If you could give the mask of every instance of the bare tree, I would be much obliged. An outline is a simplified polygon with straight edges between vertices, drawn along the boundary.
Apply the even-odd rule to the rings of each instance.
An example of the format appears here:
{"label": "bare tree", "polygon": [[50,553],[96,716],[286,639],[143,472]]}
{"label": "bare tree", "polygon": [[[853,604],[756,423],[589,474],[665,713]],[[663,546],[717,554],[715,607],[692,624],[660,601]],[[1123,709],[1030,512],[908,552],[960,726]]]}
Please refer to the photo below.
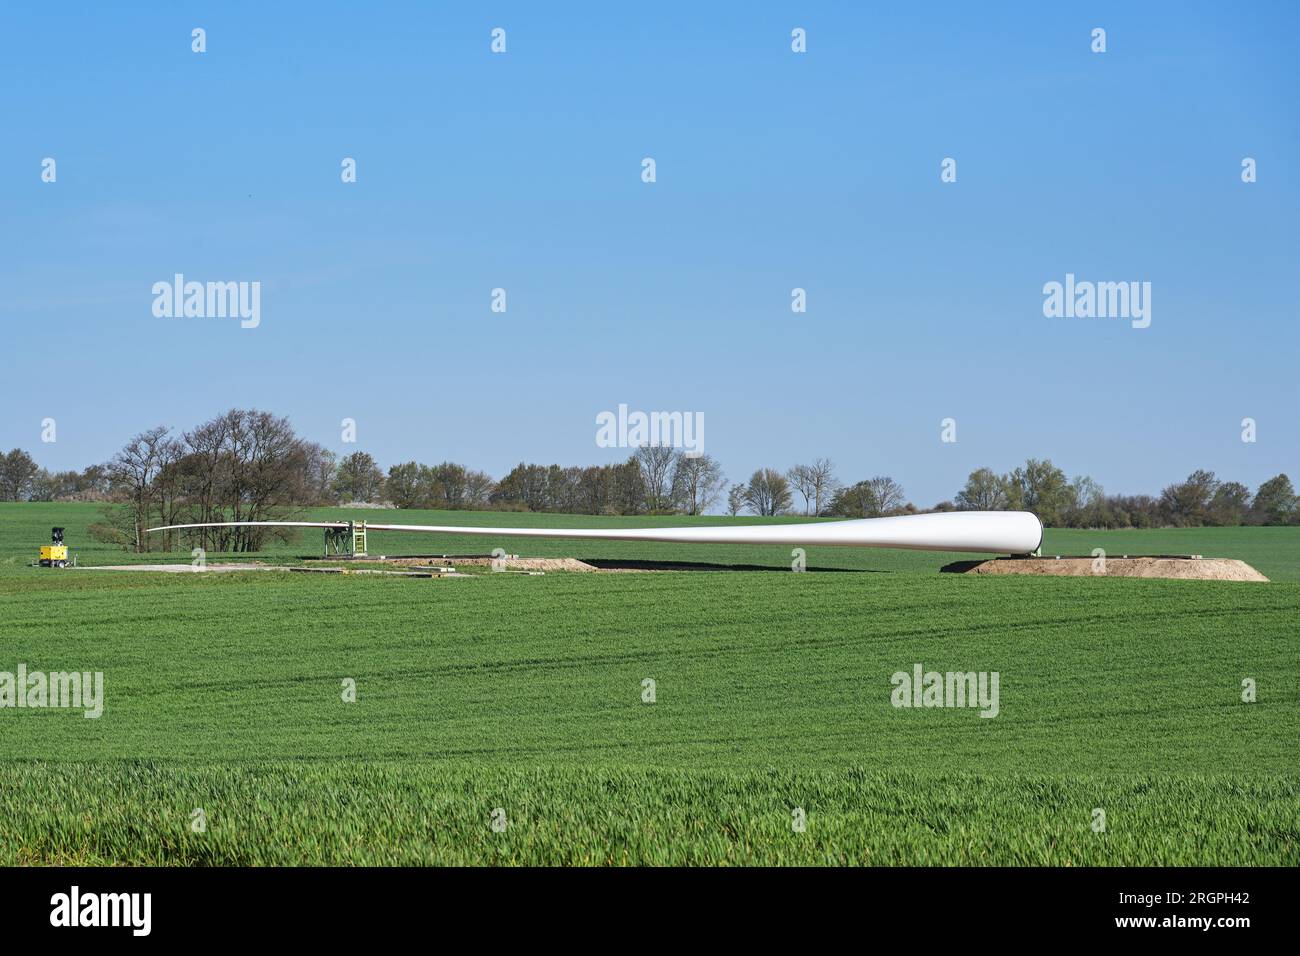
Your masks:
{"label": "bare tree", "polygon": [[644,493],[646,510],[652,512],[673,510],[672,486],[671,477],[679,453],[670,447],[661,445],[653,446],[648,445],[638,448],[633,457],[640,470]]}
{"label": "bare tree", "polygon": [[822,514],[824,508],[828,507],[834,493],[839,488],[839,483],[835,475],[835,465],[830,459],[825,457],[816,459],[810,467],[810,476],[814,499],[814,514]]}
{"label": "bare tree", "polygon": [[[108,464],[111,482],[129,505],[128,516],[139,538],[136,550],[151,551],[151,540],[141,532],[151,526],[154,516],[161,518],[160,524],[168,523],[168,503],[175,498],[169,493],[174,486],[169,480],[164,491],[161,487],[158,478],[166,469],[173,468],[183,453],[183,446],[171,436],[170,429],[161,425],[135,436]],[[171,534],[160,541],[164,550],[171,547]]]}
{"label": "bare tree", "polygon": [[884,476],[878,476],[869,480],[868,484],[871,487],[879,515],[888,515],[901,509],[906,502],[904,490],[900,484],[890,477]]}
{"label": "bare tree", "polygon": [[742,484],[733,484],[728,493],[727,503],[728,513],[732,516],[736,516],[745,507],[746,501],[746,487]]}
{"label": "bare tree", "polygon": [[694,515],[702,514],[715,505],[721,496],[725,481],[725,477],[718,462],[709,455],[690,457],[683,454],[677,457],[672,482],[676,497],[684,506],[687,514]]}
{"label": "bare tree", "polygon": [[[183,436],[189,452],[185,466],[192,521],[197,523],[227,520],[224,507],[235,492],[230,457],[233,430],[237,427],[237,415],[232,411],[206,422]],[[222,550],[218,540],[223,529],[200,529],[198,537],[201,547],[212,550]]]}
{"label": "bare tree", "polygon": [[[246,412],[247,448],[237,472],[237,479],[246,503],[243,512],[250,521],[268,520],[280,516],[282,511],[302,502],[308,497],[303,478],[306,473],[307,453],[303,442],[295,433],[287,418],[260,411]],[[242,532],[239,550],[261,550],[261,542],[268,532],[259,528],[238,529]],[[284,537],[279,531],[272,533]],[[382,473],[379,480],[382,488]]]}
{"label": "bare tree", "polygon": [[[191,522],[263,521],[286,517],[293,507],[319,502],[321,473],[333,454],[298,438],[287,418],[258,410],[232,409],[184,434],[183,454],[174,467],[176,512],[186,512]],[[203,528],[188,536],[208,551],[259,551],[267,537],[287,540],[290,532],[253,527]],[[157,482],[164,489],[172,472],[164,471]]]}
{"label": "bare tree", "polygon": [[809,514],[815,497],[816,489],[813,473],[813,467],[809,465],[796,465],[787,470],[786,477],[790,483],[799,493],[805,501],[804,514]]}

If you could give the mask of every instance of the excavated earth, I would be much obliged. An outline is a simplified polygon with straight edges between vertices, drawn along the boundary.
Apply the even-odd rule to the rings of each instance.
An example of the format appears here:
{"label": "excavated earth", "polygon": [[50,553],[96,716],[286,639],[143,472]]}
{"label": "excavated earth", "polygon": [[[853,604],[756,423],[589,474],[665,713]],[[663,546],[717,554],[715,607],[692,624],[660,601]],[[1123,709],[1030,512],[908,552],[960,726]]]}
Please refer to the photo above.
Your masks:
{"label": "excavated earth", "polygon": [[[567,571],[592,572],[600,570],[594,566],[573,558],[526,558],[510,557],[502,560],[504,569],[512,571]],[[384,560],[383,564],[408,565],[486,566],[491,566],[497,559],[487,556],[472,556],[468,557],[451,557],[434,559],[418,558],[390,557]]]}
{"label": "excavated earth", "polygon": [[1266,582],[1270,580],[1245,562],[1234,559],[1164,556],[1107,557],[1104,562],[1104,575],[1094,564],[1096,559],[1089,557],[1052,557],[1000,558],[983,561],[956,562],[944,567],[944,571],[960,573],[1004,575],[1011,574],[1038,575],[1153,578]]}

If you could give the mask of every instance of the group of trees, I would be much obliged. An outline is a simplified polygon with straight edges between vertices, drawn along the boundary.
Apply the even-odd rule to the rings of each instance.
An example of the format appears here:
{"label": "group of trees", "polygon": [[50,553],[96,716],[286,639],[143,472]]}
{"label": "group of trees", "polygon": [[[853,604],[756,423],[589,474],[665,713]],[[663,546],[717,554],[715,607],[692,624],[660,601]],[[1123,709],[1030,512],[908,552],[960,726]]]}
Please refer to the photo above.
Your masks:
{"label": "group of trees", "polygon": [[727,499],[729,512],[734,515],[746,509],[757,515],[775,515],[796,511],[794,495],[798,493],[803,501],[802,514],[807,515],[850,517],[875,517],[916,512],[917,508],[906,501],[903,489],[893,478],[879,476],[843,486],[835,476],[835,466],[829,459],[821,458],[809,465],[795,465],[783,473],[770,468],[756,469],[747,484],[732,486]]}
{"label": "group of trees", "polygon": [[[337,472],[333,453],[296,435],[287,419],[261,411],[234,409],[178,436],[162,425],[136,435],[105,466],[113,505],[105,510],[104,520],[90,529],[97,538],[145,550],[171,550],[176,540],[170,532],[156,538],[137,534],[149,526],[220,521],[274,521],[298,507],[327,501]],[[279,533],[273,529],[243,528],[203,529],[187,537],[205,549],[224,551],[258,550],[266,539]]]}
{"label": "group of trees", "polygon": [[[432,466],[424,465],[412,461],[391,467],[383,484],[384,497],[398,508],[470,509],[487,507],[495,483],[485,472],[469,470],[451,461]],[[375,497],[363,495],[360,486],[353,489],[354,500],[372,501]],[[370,472],[372,485],[379,468],[375,467]]]}
{"label": "group of trees", "polygon": [[877,476],[837,490],[831,502],[829,514],[843,517],[876,517],[918,512],[916,508],[905,500],[903,488],[892,478],[885,476]]}
{"label": "group of trees", "polygon": [[1103,488],[1089,476],[1076,476],[1072,481],[1049,460],[1030,459],[1025,465],[1001,476],[987,467],[974,470],[954,501],[941,503],[935,510],[1031,510],[1048,526],[1091,528],[1230,526],[1247,524],[1280,525],[1300,523],[1300,503],[1288,475],[1282,474],[1263,482],[1253,495],[1243,483],[1219,480],[1212,471],[1196,470],[1185,481],[1167,486],[1158,497],[1143,495],[1106,495]]}
{"label": "group of trees", "polygon": [[1196,470],[1184,482],[1168,486],[1163,490],[1158,503],[1160,514],[1167,523],[1179,526],[1196,526],[1205,525],[1232,526],[1245,524],[1282,525],[1300,522],[1300,501],[1288,476],[1280,474],[1262,483],[1253,495],[1246,486],[1238,482],[1221,482],[1212,471]]}
{"label": "group of trees", "polygon": [[[624,462],[583,467],[521,463],[499,480],[448,460],[434,466],[411,461],[391,466],[385,474],[372,456],[360,450],[343,457],[295,434],[287,419],[256,410],[233,409],[180,435],[161,425],[135,436],[108,462],[77,471],[50,473],[20,448],[0,455],[0,500],[85,500],[109,502],[102,521],[91,529],[98,538],[145,550],[175,547],[175,537],[138,537],[137,530],[157,525],[284,518],[303,508],[331,504],[374,504],[409,508],[518,510],[583,514],[703,514],[720,507],[735,515],[744,511],[765,516],[793,513],[856,518],[918,513],[896,480],[882,475],[842,485],[829,458],[780,470],[760,467],[745,482],[729,483],[716,459],[659,446],[640,448]],[[1049,460],[1032,459],[1003,475],[985,467],[973,471],[956,497],[929,510],[1031,510],[1049,526],[1103,528],[1300,523],[1300,500],[1285,473],[1267,480],[1256,491],[1201,469],[1158,495],[1109,495],[1089,476],[1070,478]],[[185,538],[212,551],[255,550],[276,533],[265,528],[208,529]]]}
{"label": "group of trees", "polygon": [[16,447],[7,454],[0,454],[0,500],[18,501],[23,500],[41,501],[72,500],[93,501],[107,499],[111,485],[104,465],[94,465],[81,472],[76,471],[52,472],[38,466],[30,454]]}
{"label": "group of trees", "polygon": [[589,514],[660,514],[673,513],[702,514],[712,509],[723,497],[726,481],[719,463],[709,455],[692,456],[665,446],[644,446],[622,463],[582,467],[520,463],[496,484],[487,495],[490,508]]}

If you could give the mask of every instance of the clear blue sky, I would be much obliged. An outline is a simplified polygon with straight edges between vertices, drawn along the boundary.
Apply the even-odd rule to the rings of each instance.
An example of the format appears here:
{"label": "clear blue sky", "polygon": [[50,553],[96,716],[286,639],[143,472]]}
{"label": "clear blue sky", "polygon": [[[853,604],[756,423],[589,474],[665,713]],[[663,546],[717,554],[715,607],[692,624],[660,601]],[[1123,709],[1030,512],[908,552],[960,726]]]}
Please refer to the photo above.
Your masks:
{"label": "clear blue sky", "polygon": [[[704,412],[706,447],[734,479],[826,454],[847,481],[887,472],[923,507],[954,494],[974,466],[1008,469],[1032,455],[1093,476],[1110,492],[1151,492],[1201,466],[1252,485],[1284,469],[1300,480],[1297,367],[1300,7],[1292,3],[806,5],[790,4],[307,4],[303,3],[6,4],[0,15],[0,310],[4,401],[0,445],[25,447],[51,469],[103,461],[134,433],[159,422],[185,429],[233,405],[287,413],[301,433],[343,452],[362,447],[381,461],[455,459],[499,476],[521,459],[581,465],[624,457],[595,445],[595,414],[619,406]],[[261,281],[262,326],[247,331],[231,320],[154,318],[151,286],[178,271],[191,279]],[[1042,285],[1070,272],[1082,279],[1152,282],[1152,324],[1043,317]],[[358,420],[358,445],[339,443],[341,418]],[[791,314],[790,289],[807,288],[808,313]],[[489,311],[491,288],[507,288],[508,313]],[[940,419],[957,419],[958,443],[940,443]],[[341,158],[357,159],[358,183],[340,183]],[[491,28],[507,30],[507,54],[489,52]],[[808,53],[790,52],[791,28],[807,29]],[[958,160],[958,182],[940,183],[942,158]],[[207,29],[207,53],[191,53],[191,28]],[[40,444],[44,417],[57,419],[58,442]],[[1258,443],[1239,440],[1245,416],[1258,420]],[[1107,53],[1090,52],[1092,28],[1107,29]],[[1242,184],[1240,163],[1256,158],[1259,182]],[[57,183],[40,182],[45,156],[57,159]],[[644,156],[657,160],[657,183],[640,181]]]}

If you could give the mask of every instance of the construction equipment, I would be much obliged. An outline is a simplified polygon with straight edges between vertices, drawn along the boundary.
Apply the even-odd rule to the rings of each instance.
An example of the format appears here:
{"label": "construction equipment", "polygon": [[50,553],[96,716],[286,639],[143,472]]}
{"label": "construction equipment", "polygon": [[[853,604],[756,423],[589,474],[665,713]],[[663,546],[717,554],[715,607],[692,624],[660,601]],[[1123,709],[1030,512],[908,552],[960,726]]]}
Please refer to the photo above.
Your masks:
{"label": "construction equipment", "polygon": [[64,527],[53,527],[51,530],[52,544],[41,547],[39,553],[39,565],[43,567],[64,568],[68,567],[68,549],[64,543]]}

